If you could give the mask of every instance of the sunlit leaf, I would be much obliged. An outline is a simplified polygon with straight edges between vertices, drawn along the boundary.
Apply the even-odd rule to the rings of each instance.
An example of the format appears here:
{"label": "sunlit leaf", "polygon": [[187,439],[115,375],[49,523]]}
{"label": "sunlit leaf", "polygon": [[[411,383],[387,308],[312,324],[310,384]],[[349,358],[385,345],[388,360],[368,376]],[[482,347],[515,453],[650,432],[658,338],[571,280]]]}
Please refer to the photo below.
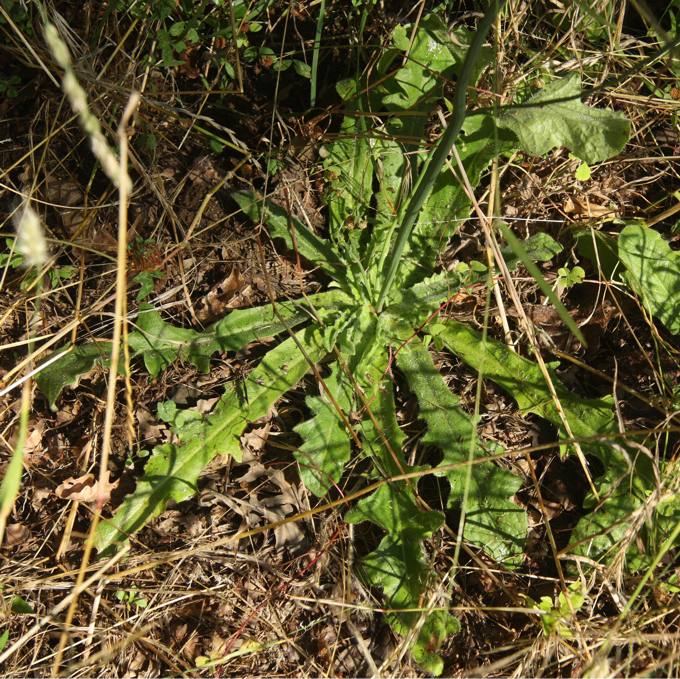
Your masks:
{"label": "sunlit leaf", "polygon": [[203,372],[208,372],[210,355],[218,349],[214,342],[208,341],[198,331],[175,326],[165,321],[159,312],[147,305],[141,307],[137,322],[138,331],[129,334],[129,345],[134,356],[142,356],[147,370],[154,377],[176,360],[179,355],[190,362]]}
{"label": "sunlit leaf", "polygon": [[97,342],[76,346],[61,358],[40,371],[36,378],[36,382],[40,390],[46,397],[52,409],[56,409],[56,401],[64,387],[73,387],[77,385],[82,375],[86,374],[93,369],[95,365],[101,365],[105,367],[109,365],[111,346],[111,342]]}
{"label": "sunlit leaf", "polygon": [[672,250],[668,242],[655,230],[640,224],[630,224],[623,229],[618,240],[618,254],[626,269],[626,279],[632,288],[642,299],[646,307],[674,334],[680,334],[680,252]]}
{"label": "sunlit leaf", "polygon": [[[312,412],[312,416],[297,426],[294,431],[303,438],[303,443],[293,455],[300,466],[300,474],[306,488],[318,497],[323,496],[331,485],[339,481],[345,466],[351,455],[351,443],[345,423],[336,409],[336,406],[342,409],[346,419],[349,415],[351,392],[336,364],[331,375],[324,379],[325,388],[321,388],[319,396],[308,396],[305,402]],[[333,402],[327,392],[331,394]]]}
{"label": "sunlit leaf", "polygon": [[522,150],[533,155],[542,156],[552,149],[558,147],[566,147],[577,157],[590,164],[605,160],[619,153],[628,141],[630,130],[630,123],[622,113],[588,106],[582,103],[580,78],[578,74],[574,74],[552,82],[526,102],[503,112],[496,120],[498,126],[512,131],[517,137]]}
{"label": "sunlit leaf", "polygon": [[419,404],[419,416],[428,426],[421,442],[438,447],[443,452],[442,465],[461,465],[444,473],[451,485],[448,505],[455,508],[462,500],[465,487],[469,483],[465,510],[466,518],[464,536],[466,540],[485,551],[498,561],[517,564],[521,559],[528,527],[526,511],[510,500],[522,484],[521,479],[491,462],[476,464],[476,458],[488,454],[478,442],[471,417],[459,406],[457,398],[451,393],[433,362],[428,351],[417,338],[402,348],[398,355],[398,364]]}
{"label": "sunlit leaf", "polygon": [[296,340],[289,338],[270,351],[247,377],[243,385],[230,384],[212,413],[206,417],[199,428],[192,430],[193,436],[177,445],[164,444],[155,448],[133,493],[127,496],[112,518],[101,523],[95,536],[95,545],[100,552],[104,552],[125,540],[149,521],[160,514],[169,500],[180,502],[192,496],[196,491],[196,482],[202,470],[216,455],[227,454],[240,461],[240,437],[248,423],[265,416],[273,404],[311,369],[308,360],[319,361],[325,354],[319,333],[312,330],[298,332]]}
{"label": "sunlit leaf", "polygon": [[[563,385],[555,373],[551,371],[552,381],[564,415],[575,438],[580,441],[583,452],[595,455],[602,465],[602,475],[596,479],[599,500],[591,492],[586,496],[585,509],[591,511],[577,525],[572,536],[573,551],[597,559],[611,556],[611,549],[630,527],[626,522],[631,513],[640,506],[655,484],[651,461],[647,456],[634,451],[629,451],[607,439],[618,431],[610,399],[588,399],[572,392]],[[510,393],[524,413],[533,412],[561,429],[562,420],[537,364],[516,354],[499,342],[487,339],[485,342],[475,330],[449,319],[445,324],[432,329],[433,335],[475,369]]]}

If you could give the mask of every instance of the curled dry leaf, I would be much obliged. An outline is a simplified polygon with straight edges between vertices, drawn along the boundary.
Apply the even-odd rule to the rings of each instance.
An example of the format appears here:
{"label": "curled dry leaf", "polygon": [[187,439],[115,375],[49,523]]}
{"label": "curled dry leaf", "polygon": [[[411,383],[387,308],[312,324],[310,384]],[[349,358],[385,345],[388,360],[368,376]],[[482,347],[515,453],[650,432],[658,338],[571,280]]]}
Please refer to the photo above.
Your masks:
{"label": "curled dry leaf", "polygon": [[200,301],[197,316],[201,322],[207,322],[224,315],[226,310],[249,305],[251,301],[248,295],[250,288],[242,277],[238,267],[234,266],[229,274],[220,284],[215,287]]}
{"label": "curled dry leaf", "polygon": [[13,547],[25,543],[30,536],[30,531],[28,527],[20,523],[8,523],[6,529],[4,539],[4,545],[7,547]]}
{"label": "curled dry leaf", "polygon": [[100,500],[102,504],[109,501],[112,491],[118,486],[118,481],[111,483],[109,480],[110,472],[106,471],[105,475],[103,487],[100,488],[99,480],[91,473],[85,474],[77,478],[72,477],[66,480],[55,489],[55,494],[58,498],[90,503]]}
{"label": "curled dry leaf", "polygon": [[578,217],[596,218],[613,217],[617,216],[618,211],[615,207],[611,207],[604,205],[591,202],[586,195],[580,198],[572,197],[567,198],[562,208],[566,214],[572,214]]}
{"label": "curled dry leaf", "polygon": [[249,431],[242,435],[240,438],[241,445],[245,455],[247,451],[252,454],[260,453],[263,449],[268,439],[271,427],[271,421],[266,421],[263,427],[256,428]]}
{"label": "curled dry leaf", "polygon": [[135,417],[138,423],[139,439],[143,445],[148,445],[149,442],[159,441],[167,429],[166,425],[162,423],[159,424],[156,418],[145,408],[139,407],[135,413]]}

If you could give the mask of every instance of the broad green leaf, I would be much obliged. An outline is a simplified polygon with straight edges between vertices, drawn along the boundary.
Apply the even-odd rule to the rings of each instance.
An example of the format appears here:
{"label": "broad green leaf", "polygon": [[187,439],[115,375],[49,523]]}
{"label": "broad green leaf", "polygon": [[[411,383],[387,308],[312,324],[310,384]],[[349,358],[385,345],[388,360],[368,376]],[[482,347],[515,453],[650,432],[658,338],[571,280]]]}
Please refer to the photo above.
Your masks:
{"label": "broad green leaf", "polygon": [[332,239],[338,244],[347,239],[347,232],[353,229],[361,230],[366,226],[369,206],[373,190],[373,164],[367,129],[366,117],[363,115],[364,97],[357,94],[357,84],[355,80],[348,80],[339,82],[336,87],[346,101],[345,115],[342,120],[338,139],[328,146],[329,156],[323,161],[328,183],[325,198],[328,206],[329,230]]}
{"label": "broad green leaf", "polygon": [[366,453],[371,456],[374,465],[379,473],[386,476],[402,473],[407,467],[402,453],[404,435],[397,422],[392,380],[389,369],[388,354],[384,346],[376,345],[365,345],[363,354],[355,356],[353,362],[356,366],[354,375],[363,393],[363,397],[356,404],[363,418],[360,427]]}
{"label": "broad green leaf", "polygon": [[[400,350],[397,357],[398,364],[419,404],[419,416],[427,425],[427,430],[421,441],[439,448],[443,454],[442,465],[464,464],[470,461],[469,479],[464,536],[467,541],[484,550],[495,559],[508,565],[517,565],[522,557],[528,526],[526,512],[511,500],[522,484],[521,479],[491,462],[475,464],[473,458],[487,454],[477,441],[471,417],[460,408],[458,400],[449,390],[425,346],[416,338]],[[448,505],[455,508],[461,501],[468,478],[468,469],[461,467],[444,473],[451,485]]]}
{"label": "broad green leaf", "polygon": [[577,168],[574,175],[576,180],[583,182],[590,180],[591,176],[591,169],[589,165],[585,162],[581,162]]}
{"label": "broad green leaf", "polygon": [[[532,412],[561,428],[562,422],[539,367],[535,362],[522,357],[499,342],[489,339],[483,341],[479,333],[466,325],[448,319],[445,323],[430,328],[433,336],[483,376],[499,385],[513,397],[524,414]],[[552,381],[573,434],[578,439],[599,438],[617,431],[611,400],[607,398],[595,399],[584,398],[568,390],[551,370]],[[585,452],[592,452],[598,456],[608,469],[614,468],[618,474],[625,475],[630,469],[624,458],[606,443],[583,441],[582,446]]]}
{"label": "broad green leaf", "polygon": [[422,438],[422,443],[436,446],[445,453],[447,460],[444,464],[466,463],[471,449],[478,450],[477,438],[471,417],[459,405],[459,400],[450,391],[436,367],[428,350],[416,336],[409,342],[401,347],[397,355],[398,367],[404,375],[411,391],[417,397],[419,408],[419,418],[427,424],[427,430]]}
{"label": "broad green leaf", "polygon": [[383,341],[384,319],[376,317],[368,304],[357,305],[349,317],[348,322],[339,335],[337,341],[349,371],[363,388],[371,388],[375,386],[373,381],[381,379],[376,372],[376,361],[382,365],[382,361],[385,360],[385,346]]}
{"label": "broad green leaf", "polygon": [[158,311],[147,305],[142,305],[137,321],[138,330],[129,334],[128,343],[134,356],[142,356],[146,367],[151,376],[156,377],[179,356],[190,362],[203,372],[207,372],[209,368],[209,358],[218,348],[213,341],[208,341],[196,330],[173,326],[164,320]]}
{"label": "broad green leaf", "polygon": [[350,523],[359,523],[363,521],[370,521],[384,530],[391,536],[401,536],[406,542],[411,541],[415,542],[429,538],[443,524],[444,516],[440,512],[430,511],[424,511],[417,506],[412,489],[408,489],[408,483],[414,483],[413,479],[409,482],[403,481],[383,484],[373,493],[361,499],[346,515],[346,520]]}
{"label": "broad green leaf", "polygon": [[[320,396],[306,397],[306,403],[314,415],[295,427],[295,432],[303,438],[303,443],[293,455],[300,466],[301,478],[306,488],[318,497],[324,496],[331,486],[339,481],[351,453],[350,435],[335,406],[324,389],[320,388]],[[345,422],[349,416],[351,400],[351,386],[340,372],[338,366],[334,364],[331,375],[324,379],[325,386],[345,415]]]}
{"label": "broad green leaf", "polygon": [[[625,484],[607,503],[605,511],[599,510],[593,511],[582,518],[573,531],[570,548],[577,554],[584,554],[592,558],[608,560],[620,556],[622,539],[627,543],[626,566],[630,572],[640,571],[649,567],[665,540],[669,538],[680,522],[680,493],[674,492],[664,493],[661,501],[652,505],[653,511],[647,516],[644,524],[636,534],[631,535],[631,514],[639,509],[645,496],[656,488],[650,481],[647,487],[648,493],[634,488],[632,493]],[[670,463],[661,470],[660,477],[664,486],[677,488],[677,465]],[[587,499],[592,510],[594,503],[592,498]]]}
{"label": "broad green leaf", "polygon": [[[155,448],[133,493],[127,496],[112,518],[101,522],[95,536],[95,545],[100,553],[116,548],[132,534],[161,513],[170,499],[180,503],[196,493],[196,482],[202,470],[218,454],[228,454],[240,461],[240,436],[248,423],[265,416],[273,404],[302,378],[310,368],[308,360],[319,362],[326,353],[318,331],[307,329],[286,340],[270,351],[239,387],[230,384],[212,413],[205,417],[199,432],[193,429],[194,435],[177,445],[165,444]],[[302,347],[306,356],[299,349],[296,340]]]}
{"label": "broad green leaf", "polygon": [[587,258],[606,279],[612,280],[618,268],[619,274],[622,269],[617,250],[617,240],[609,234],[591,228],[587,230],[581,231],[575,235],[577,252],[582,256]]}
{"label": "broad green leaf", "polygon": [[630,224],[623,229],[618,240],[618,254],[626,269],[626,279],[631,287],[641,298],[646,308],[666,326],[671,333],[680,335],[680,252],[672,250],[668,242],[656,231],[641,224]]}
{"label": "broad green leaf", "polygon": [[619,153],[629,139],[629,122],[623,114],[606,109],[593,108],[580,102],[581,84],[579,74],[573,74],[567,77],[553,81],[523,104],[505,111],[497,117],[497,126],[511,130],[517,136],[521,150],[534,155],[542,156],[555,147],[566,147],[577,157],[590,164],[605,160]]}
{"label": "broad green leaf", "polygon": [[[411,40],[412,27],[401,24],[395,28],[392,37],[395,49],[387,54],[380,64],[379,72],[383,74],[402,53],[407,53],[406,62],[394,72],[393,76],[384,81],[375,91],[375,95],[381,97],[382,105],[389,110],[411,110],[419,104],[422,108],[423,117],[427,117],[430,111],[423,105],[426,98],[440,96],[445,80],[459,74],[466,53],[474,35],[473,31],[463,27],[451,31],[437,14],[429,14],[421,20],[413,40]],[[485,66],[490,62],[493,52],[492,48],[484,48],[476,64],[475,73],[471,79],[474,84]]]}
{"label": "broad green leaf", "polygon": [[609,562],[619,554],[621,541],[629,532],[631,528],[631,516],[642,505],[642,498],[628,491],[628,487],[624,479],[621,486],[605,496],[603,503],[598,506],[590,494],[587,498],[591,511],[581,518],[572,532],[568,551],[599,561]]}
{"label": "broad green leaf", "polygon": [[12,597],[10,606],[12,614],[29,615],[36,613],[33,608],[26,600],[19,596]]}
{"label": "broad green leaf", "polygon": [[384,259],[387,255],[399,212],[408,193],[411,178],[416,166],[415,156],[407,155],[409,151],[414,154],[414,144],[408,145],[399,140],[395,133],[390,133],[390,122],[385,127],[374,141],[372,149],[375,167],[375,176],[378,183],[378,189],[375,195],[375,215],[371,225],[370,239],[365,254],[362,258],[366,266],[371,285],[377,288],[383,268]]}
{"label": "broad green leaf", "polygon": [[[351,452],[350,433],[325,390],[320,388],[320,397],[307,397],[307,404],[314,413],[314,417],[297,426],[295,430],[305,440],[295,456],[301,467],[302,478],[307,488],[318,496],[324,495],[332,483],[338,482]],[[326,387],[331,393],[347,419],[355,404],[354,386],[348,379],[345,372],[355,376],[361,387],[367,389],[366,401],[370,402],[375,389],[371,380],[385,378],[375,367],[376,354],[385,356],[380,324],[367,305],[362,305],[342,319],[342,324],[333,332],[333,338],[343,355],[343,369],[334,363],[331,375],[324,380]],[[399,448],[401,441],[401,434],[394,415],[394,405],[389,394],[379,399],[379,415],[390,425],[386,436],[393,446]],[[369,417],[365,425],[364,437],[381,452],[386,443],[376,430]]]}
{"label": "broad green leaf", "polygon": [[238,191],[231,194],[232,198],[236,201],[246,215],[255,223],[263,222],[267,227],[272,238],[282,238],[290,250],[298,253],[308,261],[323,268],[346,292],[350,288],[347,279],[347,266],[341,259],[329,243],[316,235],[310,229],[284,210],[270,201],[265,201],[266,209],[263,216],[262,212],[263,200],[252,192],[244,191]]}
{"label": "broad green leaf", "polygon": [[390,303],[383,312],[383,316],[387,317],[396,324],[409,323],[413,326],[417,326],[424,321],[445,302],[454,295],[461,288],[461,280],[459,275],[454,271],[436,274],[404,291],[394,288],[390,297]]}
{"label": "broad green leaf", "polygon": [[[351,303],[352,299],[337,289],[309,296],[298,302],[279,302],[275,305],[234,310],[203,332],[173,326],[163,320],[158,311],[148,307],[142,309],[138,321],[138,330],[129,334],[129,343],[133,358],[142,355],[148,371],[155,376],[179,356],[189,361],[203,371],[208,371],[209,357],[218,351],[236,351],[254,341],[267,339],[293,329],[314,317],[319,310],[341,310]],[[66,355],[45,368],[37,377],[38,386],[48,399],[51,407],[55,408],[56,400],[65,386],[75,386],[79,378],[91,370],[95,364],[108,365],[111,346],[110,342],[95,342],[77,346]]]}
{"label": "broad green leaf", "polygon": [[179,409],[174,401],[166,401],[159,404],[157,408],[157,412],[159,419],[171,425],[173,434],[181,441],[185,441],[196,436],[202,436],[205,422],[205,416],[193,408],[189,408]]}
{"label": "broad green leaf", "polygon": [[[109,365],[111,348],[111,342],[94,342],[75,347],[67,354],[44,369],[37,375],[36,380],[37,385],[48,401],[52,410],[56,410],[56,401],[64,387],[71,387],[76,386],[81,376],[89,372],[97,364],[105,367]],[[57,350],[56,354],[64,349]]]}
{"label": "broad green leaf", "polygon": [[[432,590],[431,571],[424,558],[422,540],[427,539],[443,524],[444,518],[440,512],[422,510],[416,503],[411,482],[385,483],[375,492],[359,501],[346,515],[346,520],[351,523],[370,521],[388,532],[378,547],[361,561],[364,576],[371,585],[382,589],[389,609],[420,609]],[[372,416],[364,419],[361,429],[365,444],[373,459],[375,466],[385,475],[389,476],[412,470],[406,465],[402,452],[404,436],[397,423],[392,386],[387,370],[387,357],[384,352],[372,352],[358,363],[365,397]],[[421,630],[411,649],[415,659],[435,674],[440,674],[444,664],[435,652],[448,633],[458,630],[458,621],[446,612],[438,611],[428,614],[423,627],[436,635],[431,638]],[[420,611],[386,613],[386,619],[397,633],[405,636],[419,620]]]}
{"label": "broad green leaf", "polygon": [[[376,109],[392,111],[373,147],[379,188],[376,197],[376,215],[366,260],[373,286],[377,286],[392,244],[393,235],[406,199],[424,158],[423,140],[427,123],[435,101],[441,98],[443,83],[454,75],[458,76],[474,32],[462,27],[450,32],[438,16],[433,14],[422,19],[412,42],[409,26],[398,26],[393,33],[394,50],[379,63],[378,73],[384,77],[393,60],[406,51],[406,62],[371,91]],[[429,215],[421,216],[421,222],[427,222],[423,231],[429,235],[424,244],[421,236],[415,236],[413,255],[409,263],[404,258],[404,267],[417,269],[418,275],[409,278],[410,270],[401,275],[410,285],[431,273],[439,247],[456,225],[455,205],[447,207],[443,204],[451,199],[447,189],[453,184],[447,173],[435,188]],[[473,84],[492,57],[492,49],[482,48],[471,78]],[[434,206],[439,200],[443,209],[435,210]],[[455,190],[461,191],[454,181]],[[444,192],[439,185],[444,184]]]}
{"label": "broad green leaf", "polygon": [[443,643],[451,636],[460,632],[461,625],[458,619],[445,610],[434,610],[429,613],[420,630],[416,640],[411,649],[411,653],[415,661],[434,676],[440,676],[444,669],[444,661],[438,653]]}
{"label": "broad green leaf", "polygon": [[162,278],[163,274],[159,271],[143,271],[135,275],[132,282],[141,286],[136,295],[135,298],[139,303],[145,301],[154,290],[156,281]]}
{"label": "broad green leaf", "polygon": [[[549,234],[543,232],[539,232],[520,242],[527,256],[532,262],[547,262],[563,250],[563,246],[552,238]],[[505,262],[509,270],[512,271],[517,268],[521,261],[514,251],[509,246],[501,250]]]}
{"label": "broad green leaf", "polygon": [[326,292],[307,296],[304,300],[277,302],[275,306],[269,305],[244,309],[235,309],[211,326],[205,333],[206,337],[215,341],[223,351],[234,351],[239,350],[251,342],[271,338],[314,318],[318,309],[341,309],[352,303],[352,299],[337,289]]}
{"label": "broad green leaf", "polygon": [[[382,589],[386,607],[395,610],[385,613],[386,620],[398,634],[406,636],[418,622],[433,587],[432,570],[425,559],[421,541],[428,538],[443,524],[444,518],[441,513],[420,510],[415,503],[412,491],[408,491],[400,484],[384,484],[376,492],[360,501],[344,518],[350,523],[369,521],[378,525],[388,532],[376,549],[361,560],[361,574],[371,586]],[[442,672],[443,664],[436,651],[447,636],[460,630],[458,621],[445,611],[439,610],[426,614],[425,622],[411,649],[414,658],[436,676]]]}
{"label": "broad green leaf", "polygon": [[[392,37],[395,50],[390,53],[392,59],[399,59],[405,53],[406,61],[392,74],[371,90],[377,109],[394,112],[387,120],[373,146],[379,188],[376,197],[376,213],[367,260],[368,267],[379,275],[384,265],[399,212],[422,163],[423,137],[434,101],[440,98],[445,80],[458,73],[473,33],[463,27],[455,31],[453,41],[441,18],[433,13],[421,21],[413,37],[411,27],[402,25],[396,27]],[[379,72],[384,73],[389,63],[382,59]],[[479,62],[480,70],[486,64],[487,52]]]}

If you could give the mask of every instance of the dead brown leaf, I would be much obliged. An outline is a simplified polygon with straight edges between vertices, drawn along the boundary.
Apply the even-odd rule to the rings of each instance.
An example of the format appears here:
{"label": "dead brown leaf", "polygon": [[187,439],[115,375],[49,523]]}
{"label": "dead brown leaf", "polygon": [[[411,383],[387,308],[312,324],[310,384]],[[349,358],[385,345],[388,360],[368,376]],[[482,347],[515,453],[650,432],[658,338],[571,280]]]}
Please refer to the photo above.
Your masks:
{"label": "dead brown leaf", "polygon": [[592,218],[613,217],[617,216],[617,209],[612,207],[591,202],[586,195],[585,197],[574,198],[568,197],[564,204],[563,209],[566,214],[572,214],[576,216]]}
{"label": "dead brown leaf", "polygon": [[30,531],[28,527],[20,523],[11,523],[6,525],[4,544],[8,547],[12,547],[26,542],[30,535]]}
{"label": "dead brown leaf", "polygon": [[136,412],[135,416],[139,425],[139,440],[141,444],[146,444],[160,440],[167,428],[165,424],[159,424],[156,418],[145,408],[139,407]]}
{"label": "dead brown leaf", "polygon": [[207,322],[224,315],[227,310],[250,304],[250,287],[243,278],[238,267],[234,266],[228,276],[218,285],[209,292],[199,303],[197,311],[197,317],[202,322]]}
{"label": "dead brown leaf", "polygon": [[45,428],[45,424],[42,420],[37,422],[35,426],[28,435],[24,445],[24,454],[31,454],[42,448],[42,436]]}
{"label": "dead brown leaf", "polygon": [[46,499],[51,496],[52,492],[48,488],[40,487],[34,487],[33,491],[30,499],[31,505],[37,512],[42,508]]}
{"label": "dead brown leaf", "polygon": [[261,452],[267,442],[272,423],[268,420],[263,427],[254,429],[242,435],[240,439],[242,449],[246,450],[246,449],[255,454]]}
{"label": "dead brown leaf", "polygon": [[100,488],[99,480],[95,478],[94,474],[89,473],[76,478],[72,477],[66,480],[55,489],[55,495],[62,499],[91,503],[99,501],[103,504],[109,501],[112,491],[118,486],[118,481],[111,483],[109,482],[110,472],[106,471],[105,475],[103,487]]}
{"label": "dead brown leaf", "polygon": [[59,426],[63,426],[72,422],[77,417],[80,412],[82,405],[80,401],[76,401],[71,404],[63,404],[57,412],[56,415],[56,424]]}

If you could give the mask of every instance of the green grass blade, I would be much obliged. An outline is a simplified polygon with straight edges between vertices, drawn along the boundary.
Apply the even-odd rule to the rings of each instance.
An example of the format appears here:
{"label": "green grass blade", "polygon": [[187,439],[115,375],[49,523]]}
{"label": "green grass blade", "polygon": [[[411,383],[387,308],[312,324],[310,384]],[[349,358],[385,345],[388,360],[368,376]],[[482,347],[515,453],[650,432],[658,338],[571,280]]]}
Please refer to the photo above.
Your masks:
{"label": "green grass blade", "polygon": [[21,485],[21,479],[23,471],[24,450],[28,432],[28,423],[30,408],[30,394],[29,381],[27,381],[23,390],[17,440],[10,460],[6,467],[0,487],[0,545],[4,540],[5,530],[8,518],[11,513]]}
{"label": "green grass blade", "polygon": [[317,88],[318,68],[321,38],[325,16],[325,0],[320,0],[319,12],[317,18],[315,33],[311,68],[310,91],[310,107],[314,107],[316,104]]}
{"label": "green grass blade", "polygon": [[421,208],[428,197],[462,127],[466,116],[466,108],[467,88],[474,75],[477,61],[482,50],[484,42],[500,8],[500,0],[493,0],[479,24],[474,38],[466,55],[456,89],[454,100],[454,114],[443,135],[421,172],[400,224],[394,245],[387,259],[388,266],[383,279],[383,283],[377,302],[378,311],[382,310],[395,277],[399,269],[402,254]]}

